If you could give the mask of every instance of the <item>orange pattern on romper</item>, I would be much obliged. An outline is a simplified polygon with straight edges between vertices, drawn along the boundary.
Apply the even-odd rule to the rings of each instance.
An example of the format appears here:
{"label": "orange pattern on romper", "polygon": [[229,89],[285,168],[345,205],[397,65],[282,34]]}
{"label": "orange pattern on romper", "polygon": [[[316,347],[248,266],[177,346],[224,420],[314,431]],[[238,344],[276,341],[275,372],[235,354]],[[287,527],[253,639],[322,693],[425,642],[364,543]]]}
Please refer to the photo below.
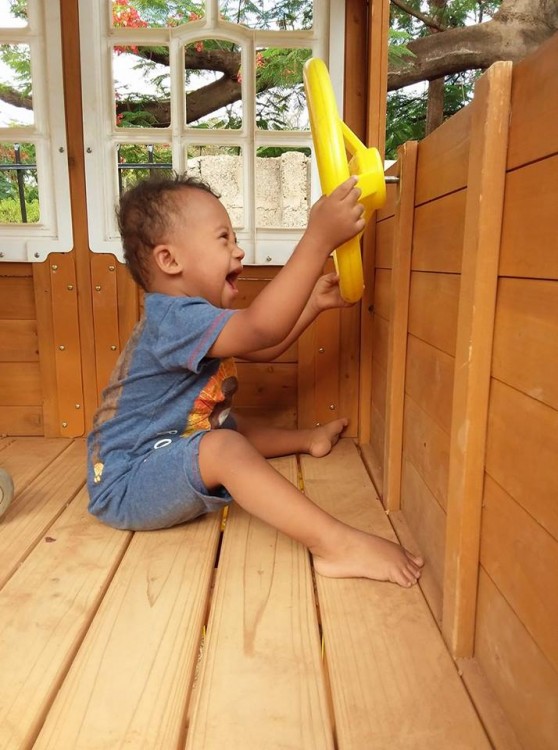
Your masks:
{"label": "orange pattern on romper", "polygon": [[228,358],[221,361],[218,371],[210,378],[194,403],[182,435],[186,437],[198,431],[218,428],[222,423],[230,410],[233,396],[238,386],[236,365],[233,358]]}

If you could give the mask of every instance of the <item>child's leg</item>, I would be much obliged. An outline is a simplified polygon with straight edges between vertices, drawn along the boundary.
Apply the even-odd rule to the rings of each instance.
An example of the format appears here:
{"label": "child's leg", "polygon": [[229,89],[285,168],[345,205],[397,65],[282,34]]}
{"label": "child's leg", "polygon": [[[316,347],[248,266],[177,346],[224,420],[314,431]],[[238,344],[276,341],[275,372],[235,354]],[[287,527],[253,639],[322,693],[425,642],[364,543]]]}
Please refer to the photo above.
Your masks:
{"label": "child's leg", "polygon": [[337,419],[318,427],[301,430],[270,427],[260,424],[249,419],[235,414],[234,418],[239,432],[255,447],[262,456],[269,458],[297,453],[308,453],[318,458],[327,455],[338,441],[348,422],[346,418]]}
{"label": "child's leg", "polygon": [[414,556],[400,546],[382,538],[359,531],[334,518],[313,503],[277,472],[243,436],[231,430],[213,430],[204,435],[200,443],[199,465],[202,478],[209,490],[219,485],[225,486],[238,504],[250,513],[308,547],[313,555],[316,572],[329,577],[363,577],[394,582],[409,587],[420,577],[421,559]]}

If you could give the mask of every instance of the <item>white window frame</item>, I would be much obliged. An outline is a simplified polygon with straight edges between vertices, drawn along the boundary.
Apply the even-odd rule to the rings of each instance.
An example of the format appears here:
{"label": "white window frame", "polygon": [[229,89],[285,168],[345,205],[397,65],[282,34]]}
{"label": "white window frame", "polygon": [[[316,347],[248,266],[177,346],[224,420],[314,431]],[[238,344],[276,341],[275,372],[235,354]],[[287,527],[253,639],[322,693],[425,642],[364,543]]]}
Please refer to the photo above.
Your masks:
{"label": "white window frame", "polygon": [[0,127],[0,142],[29,143],[35,144],[40,206],[40,220],[36,223],[6,224],[0,222],[0,261],[41,262],[52,252],[69,252],[73,247],[69,179],[67,153],[60,13],[60,0],[27,0],[28,23],[25,27],[0,29],[0,43],[28,45],[30,49],[34,121],[33,125],[17,127]]}
{"label": "white window frame", "polygon": [[[219,17],[218,0],[206,0],[206,16],[178,27],[164,28],[112,28],[109,4],[108,0],[79,0],[83,98],[86,184],[90,249],[97,253],[112,253],[123,263],[122,249],[114,211],[118,203],[118,179],[115,155],[117,143],[171,144],[174,171],[181,173],[186,170],[186,145],[241,145],[243,164],[244,206],[244,225],[236,233],[245,253],[244,264],[282,265],[289,257],[302,233],[301,229],[255,229],[255,155],[259,147],[273,145],[313,148],[310,131],[265,131],[257,129],[255,123],[255,86],[254,65],[256,48],[273,46],[312,49],[312,55],[324,59],[329,66],[333,85],[341,111],[344,50],[344,0],[314,0],[314,24],[311,30],[287,31],[255,30],[227,22]],[[184,92],[183,50],[185,45],[204,38],[229,40],[241,48],[243,118],[240,130],[204,130],[188,127],[183,122],[183,94],[171,97],[171,126],[167,128],[120,129],[115,123],[112,54],[113,47],[140,43],[146,46],[164,45],[169,47],[171,92]],[[311,172],[312,202],[320,196],[319,179],[314,158]]]}

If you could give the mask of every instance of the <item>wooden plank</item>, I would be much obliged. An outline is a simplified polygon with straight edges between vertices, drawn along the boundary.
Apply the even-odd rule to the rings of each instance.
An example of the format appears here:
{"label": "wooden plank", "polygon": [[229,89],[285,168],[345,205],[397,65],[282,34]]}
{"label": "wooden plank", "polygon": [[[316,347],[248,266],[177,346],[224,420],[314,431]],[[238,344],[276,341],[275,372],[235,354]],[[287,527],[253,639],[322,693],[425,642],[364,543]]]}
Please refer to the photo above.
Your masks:
{"label": "wooden plank", "polygon": [[[391,183],[386,185],[386,201],[383,207],[378,210],[376,215],[378,223],[393,216],[395,212],[395,208],[397,192],[397,184]],[[398,164],[390,165],[390,168],[386,170],[386,175],[398,176]]]}
{"label": "wooden plank", "polygon": [[[395,227],[395,222],[393,216],[376,224],[376,255],[375,260],[376,264],[376,268],[391,268],[392,262],[393,238]],[[394,201],[394,212],[395,210],[395,199]]]}
{"label": "wooden plank", "polygon": [[32,277],[32,268],[34,264],[23,262],[0,262],[0,279],[10,277]]}
{"label": "wooden plank", "polygon": [[454,361],[452,357],[409,334],[408,343],[406,385],[406,393],[444,430],[449,434],[451,429],[453,376],[454,372]]}
{"label": "wooden plank", "polygon": [[[62,59],[65,97],[71,106],[66,107],[66,136],[68,152],[68,166],[70,186],[72,225],[74,249],[68,257],[74,267],[79,291],[76,314],[79,314],[80,356],[82,395],[77,399],[69,399],[68,409],[61,407],[60,422],[69,422],[68,416],[74,403],[79,402],[83,413],[83,424],[81,433],[76,423],[76,430],[69,434],[81,434],[90,428],[97,405],[97,390],[95,360],[95,334],[93,320],[91,278],[85,172],[85,148],[83,130],[83,107],[82,102],[79,3],[74,0],[68,0],[60,4],[61,24]],[[70,424],[61,431],[69,430]]]}
{"label": "wooden plank", "polygon": [[467,184],[467,173],[469,157],[469,138],[474,102],[465,107],[435,130],[419,144],[416,194],[416,201],[418,205],[461,189]]}
{"label": "wooden plank", "polygon": [[558,99],[556,95],[556,81],[558,77],[558,39],[555,34],[532,54],[514,66],[512,92],[512,115],[507,166],[510,170],[522,164],[534,161],[558,152],[558,135],[555,124],[558,119]]}
{"label": "wooden plank", "polygon": [[0,362],[0,406],[19,406],[40,405],[42,400],[42,393],[40,377],[40,368],[38,362]]}
{"label": "wooden plank", "polygon": [[558,672],[558,597],[548,594],[556,588],[556,572],[558,568],[558,542],[546,531],[500,487],[490,477],[486,477],[483,505],[482,531],[480,559],[484,568],[548,660]]}
{"label": "wooden plank", "polygon": [[[430,565],[426,565],[422,570],[421,576],[418,583],[425,599],[435,620],[440,628],[442,613],[442,593],[440,584],[436,579],[433,569]],[[389,513],[389,519],[400,543],[415,554],[420,554],[424,556],[410,529],[403,511],[394,511]]]}
{"label": "wooden plank", "polygon": [[390,321],[391,296],[391,292],[392,282],[391,284],[392,272],[390,269],[385,269],[377,268],[375,275],[374,300],[374,314],[381,316],[385,321]]}
{"label": "wooden plank", "polygon": [[376,491],[381,499],[383,495],[383,450],[385,435],[385,426],[384,413],[380,414],[372,404],[370,412],[371,416],[370,439],[370,443],[360,446],[363,459],[374,485]]}
{"label": "wooden plank", "polygon": [[14,480],[16,494],[21,493],[29,483],[35,479],[58,456],[70,446],[70,441],[62,439],[41,439],[20,437],[10,439],[2,454],[2,464],[11,474]]}
{"label": "wooden plank", "polygon": [[370,0],[369,5],[369,15],[368,26],[369,40],[367,65],[368,77],[368,92],[367,101],[368,105],[366,141],[367,145],[377,147],[383,159],[385,152],[386,117],[387,81],[389,21],[390,11],[390,0]]}
{"label": "wooden plank", "polygon": [[475,107],[471,128],[470,158],[455,362],[449,469],[444,590],[443,632],[455,656],[472,656],[474,645],[475,614],[489,390],[505,180],[512,66],[511,62],[495,63],[480,79],[475,86]]}
{"label": "wooden plank", "polygon": [[386,409],[387,385],[387,373],[374,359],[373,364],[372,375],[371,402],[372,405],[378,413],[382,415],[384,421],[385,421]]}
{"label": "wooden plank", "polygon": [[447,506],[447,492],[449,465],[449,450],[450,442],[449,435],[425,412],[420,408],[410,396],[405,395],[403,447],[404,456],[408,458],[417,470],[421,477],[440,505],[445,510]]}
{"label": "wooden plank", "polygon": [[500,279],[497,302],[494,338],[492,376],[558,410],[558,304],[558,283],[554,282],[517,279]]}
{"label": "wooden plank", "polygon": [[504,711],[476,659],[458,659],[457,663],[464,682],[472,699],[494,748],[509,750],[524,750],[511,726],[509,718]]}
{"label": "wooden plank", "polygon": [[[35,312],[33,286],[33,282],[31,277],[0,277],[0,319],[17,320],[31,320],[35,319]],[[2,265],[0,262],[0,269]]]}
{"label": "wooden plank", "polygon": [[413,272],[411,276],[409,307],[409,332],[415,336],[451,355],[455,355],[460,278],[457,274]]}
{"label": "wooden plank", "polygon": [[38,436],[44,434],[43,419],[43,408],[39,405],[32,406],[0,406],[0,434],[5,434],[13,436]]}
{"label": "wooden plank", "polygon": [[403,445],[403,414],[405,383],[410,283],[417,154],[417,142],[413,141],[405,144],[399,151],[400,174],[399,195],[396,210],[390,297],[390,321],[388,351],[384,457],[384,505],[390,510],[398,510],[400,506],[402,447]]}
{"label": "wooden plank", "polygon": [[[364,579],[329,579],[318,575],[316,581],[325,642],[325,650],[332,689],[337,741],[340,750],[371,748],[444,748],[489,748],[487,740],[418,586],[405,590],[397,586]],[[314,501],[349,524],[394,539],[394,534],[353,444],[346,440],[340,442],[329,456],[319,460],[306,456],[301,457],[305,490]]]}
{"label": "wooden plank", "polygon": [[110,376],[116,364],[121,348],[119,337],[118,304],[116,268],[113,255],[93,254],[91,258],[91,281],[93,288],[93,318],[95,334],[95,349],[96,377],[99,401],[102,393],[108,384]]}
{"label": "wooden plank", "polygon": [[461,268],[465,214],[466,190],[461,190],[455,193],[418,207],[415,209],[412,268],[415,271],[426,271],[448,273],[460,273]]}
{"label": "wooden plank", "polygon": [[291,406],[285,406],[279,409],[256,407],[246,407],[234,408],[234,413],[238,413],[240,416],[244,416],[255,422],[259,422],[263,425],[291,429],[297,429],[298,421],[298,417],[296,405]]}
{"label": "wooden plank", "polygon": [[[310,565],[306,549],[235,506],[228,515],[199,676],[186,747],[190,749],[219,750],[229,748],[333,748],[332,728],[327,705]],[[297,465],[293,457],[273,461],[275,467],[293,483],[297,484]]]}
{"label": "wooden plank", "polygon": [[129,541],[130,534],[112,529],[100,523],[86,512],[87,494],[85,488],[50,528],[48,537],[32,553],[0,592],[0,688],[3,698],[0,704],[0,747],[6,750],[30,747],[39,731],[47,711],[100,602],[108,584]]}
{"label": "wooden plank", "polygon": [[360,306],[360,349],[357,356],[359,367],[358,400],[358,436],[360,444],[367,444],[370,440],[370,424],[371,374],[373,345],[374,304],[376,277],[375,258],[376,244],[375,221],[373,217],[366,227],[362,242],[363,252],[363,268],[365,283],[362,300]]}
{"label": "wooden plank", "polygon": [[139,742],[145,747],[177,748],[183,746],[187,703],[198,653],[219,536],[220,514],[209,514],[193,522],[170,529],[135,534],[51,709],[34,748],[93,748],[111,750],[117,747],[134,746]]}
{"label": "wooden plank", "polygon": [[446,515],[415,466],[405,456],[402,468],[402,512],[410,530],[424,557],[440,593],[441,593],[444,573]]}
{"label": "wooden plank", "polygon": [[139,288],[133,280],[126,267],[122,264],[113,256],[113,261],[116,270],[117,284],[118,319],[120,348],[123,349],[140,317],[139,300]]}
{"label": "wooden plank", "polygon": [[297,381],[296,364],[282,363],[257,363],[237,362],[239,389],[235,397],[235,405],[239,407],[263,407],[296,406]]}
{"label": "wooden plank", "polygon": [[555,229],[555,212],[558,199],[558,156],[553,156],[535,164],[529,165],[507,175],[504,209],[500,269],[500,275],[548,279],[558,279],[558,241]]}
{"label": "wooden plank", "polygon": [[33,265],[33,278],[37,323],[37,327],[42,393],[42,412],[45,437],[59,436],[61,431],[58,410],[58,392],[56,376],[56,366],[54,333],[52,311],[52,293],[49,260]]}
{"label": "wooden plank", "polygon": [[52,308],[55,354],[56,379],[58,392],[58,408],[60,423],[60,434],[69,437],[82,436],[85,430],[84,411],[83,406],[82,355],[76,287],[76,275],[73,256],[57,253],[50,256],[50,269],[52,293]]}
{"label": "wooden plank", "polygon": [[7,581],[60,514],[84,484],[85,480],[85,443],[80,440],[72,444],[59,456],[33,481],[20,493],[18,493],[4,517],[0,529],[0,587]]}
{"label": "wooden plank", "polygon": [[373,364],[375,360],[387,373],[389,333],[389,322],[378,315],[374,315],[373,336],[373,351],[372,355],[373,359]]}
{"label": "wooden plank", "polygon": [[360,341],[360,323],[361,313],[359,304],[350,308],[340,310],[339,317],[339,351],[338,358],[339,362],[338,407],[335,413],[348,419],[348,425],[344,434],[348,437],[357,437],[359,429],[359,388],[360,366],[359,359],[360,353],[359,349]]}
{"label": "wooden plank", "polygon": [[554,538],[558,540],[558,473],[555,469],[557,452],[558,412],[508,386],[492,380],[486,455],[486,470],[491,477],[548,531]]}
{"label": "wooden plank", "polygon": [[507,716],[523,748],[538,750],[550,750],[554,747],[558,730],[558,714],[556,707],[558,692],[558,674],[548,662],[491,580],[482,569],[479,578],[478,611],[475,650],[477,659]]}
{"label": "wooden plank", "polygon": [[24,362],[35,361],[39,360],[38,351],[37,325],[35,320],[0,320],[0,361]]}

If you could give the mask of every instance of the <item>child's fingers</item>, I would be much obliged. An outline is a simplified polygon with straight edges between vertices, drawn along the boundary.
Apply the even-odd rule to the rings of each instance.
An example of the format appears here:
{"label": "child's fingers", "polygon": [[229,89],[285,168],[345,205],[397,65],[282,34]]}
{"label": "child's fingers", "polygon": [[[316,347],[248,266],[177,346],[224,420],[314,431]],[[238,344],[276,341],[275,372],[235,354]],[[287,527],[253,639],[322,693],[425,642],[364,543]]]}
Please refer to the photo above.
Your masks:
{"label": "child's fingers", "polygon": [[332,190],[331,196],[334,196],[342,200],[351,194],[354,189],[359,196],[361,192],[360,189],[356,187],[357,181],[357,177],[353,175],[346,180],[342,183],[333,191]]}

